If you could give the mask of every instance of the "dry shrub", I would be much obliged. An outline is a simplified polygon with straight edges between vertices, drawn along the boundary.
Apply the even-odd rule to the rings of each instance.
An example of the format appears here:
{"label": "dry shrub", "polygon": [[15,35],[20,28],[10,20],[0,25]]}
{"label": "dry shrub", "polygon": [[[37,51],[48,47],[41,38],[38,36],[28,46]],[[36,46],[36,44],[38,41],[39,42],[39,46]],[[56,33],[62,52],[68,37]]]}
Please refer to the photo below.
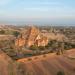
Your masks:
{"label": "dry shrub", "polygon": [[33,58],[36,59],[38,59],[38,57]]}
{"label": "dry shrub", "polygon": [[56,73],[58,74],[56,75],[65,75],[64,71],[60,71]]}
{"label": "dry shrub", "polygon": [[33,58],[28,58],[28,61],[31,61],[32,59]]}
{"label": "dry shrub", "polygon": [[46,57],[46,54],[44,54],[43,57]]}

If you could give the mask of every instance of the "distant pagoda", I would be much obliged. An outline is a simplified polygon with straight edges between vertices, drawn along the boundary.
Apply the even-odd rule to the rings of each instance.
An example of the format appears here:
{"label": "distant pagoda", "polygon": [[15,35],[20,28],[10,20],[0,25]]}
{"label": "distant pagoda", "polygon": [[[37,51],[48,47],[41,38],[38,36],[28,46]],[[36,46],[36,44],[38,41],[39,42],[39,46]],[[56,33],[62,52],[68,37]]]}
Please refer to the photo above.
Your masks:
{"label": "distant pagoda", "polygon": [[33,26],[29,27],[25,34],[18,35],[20,36],[15,40],[15,44],[17,47],[22,46],[31,47],[29,46],[35,45],[40,46],[44,46],[48,44],[48,38],[47,37],[42,35],[38,28],[37,28]]}

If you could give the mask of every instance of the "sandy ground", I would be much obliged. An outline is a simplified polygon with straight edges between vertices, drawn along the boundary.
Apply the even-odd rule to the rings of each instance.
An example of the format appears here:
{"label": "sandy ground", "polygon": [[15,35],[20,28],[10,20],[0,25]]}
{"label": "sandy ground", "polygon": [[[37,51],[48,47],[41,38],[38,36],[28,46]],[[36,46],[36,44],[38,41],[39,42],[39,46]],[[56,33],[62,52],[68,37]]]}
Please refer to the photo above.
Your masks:
{"label": "sandy ground", "polygon": [[65,55],[71,58],[75,58],[75,49],[70,49],[72,50],[67,51]]}
{"label": "sandy ground", "polygon": [[9,56],[4,53],[5,52],[0,51],[0,75],[17,75],[16,65],[15,65]]}
{"label": "sandy ground", "polygon": [[35,56],[27,58],[24,58],[16,61],[21,62],[22,62],[25,69],[25,74],[27,72],[32,74],[33,75],[57,75],[57,72],[62,71],[64,71],[66,75],[75,75],[75,59],[71,59],[67,57],[71,56],[74,57],[75,53],[75,49],[71,49],[73,50],[70,50],[64,53],[66,54],[62,55],[55,55],[55,53],[46,54],[46,55]]}

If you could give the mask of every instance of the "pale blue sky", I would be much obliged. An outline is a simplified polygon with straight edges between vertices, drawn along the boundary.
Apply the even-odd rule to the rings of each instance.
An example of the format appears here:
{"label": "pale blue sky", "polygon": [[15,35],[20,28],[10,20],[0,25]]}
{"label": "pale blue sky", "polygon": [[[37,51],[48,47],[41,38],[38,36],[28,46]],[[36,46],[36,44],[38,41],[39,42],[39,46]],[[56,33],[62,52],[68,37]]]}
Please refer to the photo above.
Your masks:
{"label": "pale blue sky", "polygon": [[26,22],[26,24],[30,23],[28,24],[67,24],[71,25],[69,24],[74,25],[75,23],[75,0],[0,0],[0,24],[4,23],[5,24],[22,24],[20,23],[25,24]]}

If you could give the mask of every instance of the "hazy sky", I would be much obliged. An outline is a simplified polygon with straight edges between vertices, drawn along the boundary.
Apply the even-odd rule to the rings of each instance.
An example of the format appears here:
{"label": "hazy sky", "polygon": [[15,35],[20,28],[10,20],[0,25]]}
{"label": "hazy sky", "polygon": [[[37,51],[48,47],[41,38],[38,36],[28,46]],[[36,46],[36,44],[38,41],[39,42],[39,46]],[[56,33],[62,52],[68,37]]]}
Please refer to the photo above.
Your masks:
{"label": "hazy sky", "polygon": [[21,24],[22,22],[22,24],[26,23],[27,25],[27,23],[32,24],[30,23],[37,24],[67,24],[71,25],[69,24],[74,25],[75,23],[75,0],[0,0],[0,24],[4,23],[8,24],[9,23],[13,24],[11,23]]}

